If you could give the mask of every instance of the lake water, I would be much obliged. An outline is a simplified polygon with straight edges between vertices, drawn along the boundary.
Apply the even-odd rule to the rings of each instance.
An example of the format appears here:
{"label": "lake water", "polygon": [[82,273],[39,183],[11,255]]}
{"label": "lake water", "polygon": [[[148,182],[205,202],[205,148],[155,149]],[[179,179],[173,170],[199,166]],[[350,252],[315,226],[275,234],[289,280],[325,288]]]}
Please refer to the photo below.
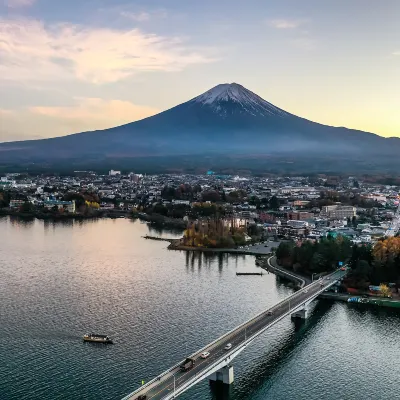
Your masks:
{"label": "lake water", "polygon": [[[166,250],[167,242],[147,240],[141,237],[148,234],[178,237],[180,233],[149,231],[148,225],[126,219],[57,223],[38,221],[24,221],[3,216],[0,223],[0,400],[119,399],[139,386],[142,379],[148,380],[227,331],[292,293],[291,289],[271,274],[260,276],[236,276],[236,271],[256,270],[253,256],[200,255]],[[265,333],[234,361],[235,381],[230,388],[212,387],[204,381],[182,395],[180,399],[254,399],[295,400],[340,399],[352,400],[400,398],[400,314],[394,311],[362,308],[356,305],[318,301],[306,324],[296,328],[288,317]],[[116,344],[108,346],[82,343],[81,336],[91,330],[112,336]]]}

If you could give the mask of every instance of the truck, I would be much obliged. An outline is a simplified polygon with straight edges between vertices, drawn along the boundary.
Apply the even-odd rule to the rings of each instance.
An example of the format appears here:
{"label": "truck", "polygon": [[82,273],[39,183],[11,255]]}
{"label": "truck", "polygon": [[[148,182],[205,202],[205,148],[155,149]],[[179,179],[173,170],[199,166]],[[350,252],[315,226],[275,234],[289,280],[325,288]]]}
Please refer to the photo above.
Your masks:
{"label": "truck", "polygon": [[185,372],[193,368],[193,367],[195,363],[195,359],[191,358],[186,358],[186,359],[180,366],[180,370],[183,372]]}

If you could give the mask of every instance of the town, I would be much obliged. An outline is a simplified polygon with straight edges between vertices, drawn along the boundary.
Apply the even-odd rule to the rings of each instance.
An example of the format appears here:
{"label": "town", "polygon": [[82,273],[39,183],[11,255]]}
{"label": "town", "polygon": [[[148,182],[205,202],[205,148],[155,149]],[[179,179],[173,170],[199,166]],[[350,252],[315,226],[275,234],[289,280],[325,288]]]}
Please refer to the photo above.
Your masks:
{"label": "town", "polygon": [[340,235],[348,238],[354,243],[372,243],[384,235],[394,217],[399,200],[399,187],[366,182],[353,177],[244,177],[216,174],[212,170],[203,175],[146,175],[110,170],[107,176],[88,171],[76,171],[72,176],[12,174],[5,174],[0,181],[0,213],[24,216],[32,215],[44,218],[86,218],[106,216],[136,216],[162,225],[169,224],[185,229],[191,221],[214,217],[230,221],[234,218],[239,226],[246,226],[245,241],[251,242],[252,236],[300,239],[315,239],[332,235]]}

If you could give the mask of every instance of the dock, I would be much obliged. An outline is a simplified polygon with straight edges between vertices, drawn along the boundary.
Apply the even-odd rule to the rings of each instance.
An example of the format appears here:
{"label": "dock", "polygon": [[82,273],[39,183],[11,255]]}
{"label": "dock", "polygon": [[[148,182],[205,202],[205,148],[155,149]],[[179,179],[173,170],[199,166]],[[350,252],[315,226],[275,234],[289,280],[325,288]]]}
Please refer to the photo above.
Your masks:
{"label": "dock", "polygon": [[146,236],[141,236],[145,239],[155,240],[160,241],[166,241],[171,243],[171,242],[175,240],[176,239],[165,238],[153,236],[145,235]]}
{"label": "dock", "polygon": [[237,276],[242,275],[257,275],[261,276],[264,274],[261,272],[236,272],[236,274]]}

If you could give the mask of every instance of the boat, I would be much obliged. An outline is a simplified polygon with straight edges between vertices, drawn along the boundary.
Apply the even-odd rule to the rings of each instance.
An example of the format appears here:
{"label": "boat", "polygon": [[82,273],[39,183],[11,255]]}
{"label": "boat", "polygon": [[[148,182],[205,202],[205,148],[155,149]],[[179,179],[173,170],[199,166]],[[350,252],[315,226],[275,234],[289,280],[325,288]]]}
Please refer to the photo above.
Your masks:
{"label": "boat", "polygon": [[83,340],[86,342],[92,342],[109,344],[113,344],[113,342],[109,336],[105,335],[101,335],[92,333],[88,333],[83,336]]}

